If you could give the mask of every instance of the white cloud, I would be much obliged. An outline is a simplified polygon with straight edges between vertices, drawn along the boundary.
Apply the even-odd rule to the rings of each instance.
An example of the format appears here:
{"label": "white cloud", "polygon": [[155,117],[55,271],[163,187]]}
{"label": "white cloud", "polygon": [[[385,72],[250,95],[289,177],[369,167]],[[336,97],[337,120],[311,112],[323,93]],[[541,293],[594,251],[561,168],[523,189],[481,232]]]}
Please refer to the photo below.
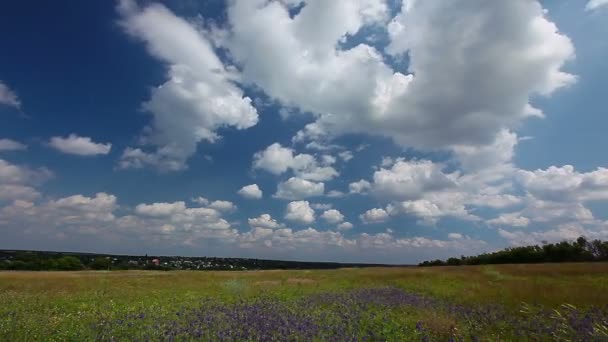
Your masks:
{"label": "white cloud", "polygon": [[604,232],[592,231],[588,230],[577,224],[561,224],[556,228],[543,231],[530,232],[518,231],[509,231],[502,229],[498,230],[499,235],[509,241],[510,245],[540,245],[546,243],[552,243],[564,241],[572,241],[581,236],[585,236],[593,238],[605,238],[608,234]]}
{"label": "white cloud", "polygon": [[332,190],[328,192],[327,192],[326,196],[330,198],[340,198],[345,196],[346,195],[342,192],[337,190]]}
{"label": "white cloud", "polygon": [[25,166],[21,166],[10,163],[0,158],[0,201],[21,200],[26,200],[30,201],[39,198],[41,195],[33,186],[37,185],[49,179],[53,176],[51,172],[45,168],[32,169]]}
{"label": "white cloud", "polygon": [[253,228],[257,227],[271,229],[277,229],[282,227],[282,225],[274,219],[272,218],[270,214],[263,214],[256,218],[249,218],[248,220],[248,224]]}
{"label": "white cloud", "polygon": [[229,201],[219,200],[215,200],[217,201],[214,201],[209,204],[209,208],[215,209],[222,212],[232,212],[236,210],[237,208],[235,204]]}
{"label": "white cloud", "polygon": [[352,152],[347,150],[348,151],[343,151],[338,153],[338,155],[342,160],[346,162],[354,158],[354,156]]}
{"label": "white cloud", "polygon": [[21,105],[21,103],[16,93],[8,87],[5,83],[0,80],[0,105],[5,105],[13,107],[19,109]]}
{"label": "white cloud", "polygon": [[210,39],[210,35],[199,29],[193,24],[176,16],[165,7],[159,4],[153,4],[142,9],[138,8],[134,1],[122,0],[117,8],[121,16],[121,25],[128,34],[144,42],[150,54],[166,63],[168,72],[166,82],[152,90],[150,99],[142,105],[143,109],[152,114],[153,118],[150,128],[146,130],[142,139],[145,144],[156,148],[151,152],[131,149],[126,150],[119,166],[125,168],[151,165],[163,170],[179,170],[185,168],[187,159],[196,152],[197,144],[202,141],[213,142],[219,138],[217,130],[224,127],[233,127],[237,129],[246,129],[258,124],[258,114],[250,98],[245,96],[236,84],[238,77],[231,66],[225,66],[215,52]]}
{"label": "white cloud", "polygon": [[371,184],[367,181],[362,179],[361,180],[349,184],[349,192],[352,193],[360,194],[364,194],[371,188]]}
{"label": "white cloud", "polygon": [[12,164],[0,158],[0,184],[38,184],[47,180],[53,176],[52,172],[46,168],[33,169],[23,166]]}
{"label": "white cloud", "polygon": [[282,146],[278,143],[273,143],[264,150],[256,153],[253,158],[253,168],[263,169],[276,175],[282,174],[291,168],[294,162],[293,150]]}
{"label": "white cloud", "polygon": [[[467,172],[471,172],[480,171],[488,169],[494,173],[509,171],[507,169],[512,167],[510,163],[514,155],[514,149],[518,142],[518,138],[516,134],[503,129],[497,135],[491,144],[478,146],[472,145],[456,145],[452,147],[453,151],[463,170]],[[496,170],[500,168],[503,170]]]}
{"label": "white cloud", "polygon": [[418,161],[414,160],[410,161],[399,160],[389,169],[382,168],[374,173],[373,178],[373,191],[378,195],[386,198],[405,199],[415,199],[430,191],[441,190],[455,186],[454,180],[452,175],[446,175],[441,170],[443,166],[426,160]]}
{"label": "white cloud", "polygon": [[363,223],[367,224],[376,223],[380,223],[384,222],[389,219],[389,214],[384,209],[380,208],[373,208],[360,215],[360,218]]}
{"label": "white cloud", "polygon": [[[398,58],[407,53],[410,59],[407,75],[393,70],[373,47],[361,44],[345,50],[338,42],[369,24],[384,24],[386,11],[378,10],[367,16],[363,2],[308,2],[299,14],[292,17],[280,2],[234,2],[228,9],[228,33],[224,42],[243,70],[243,77],[282,103],[316,115],[317,120],[309,125],[296,136],[296,141],[331,137],[352,132],[387,136],[404,145],[422,149],[449,148],[453,146],[480,146],[491,144],[499,132],[514,127],[525,118],[541,114],[528,103],[533,95],[547,95],[576,81],[574,76],[560,70],[565,62],[574,57],[573,44],[546,16],[539,1],[494,1],[489,4],[482,0],[460,0],[444,3],[424,1],[408,2],[388,26],[390,41],[387,51]],[[322,13],[328,24],[321,25],[310,18]],[[441,56],[459,56],[445,59]],[[479,94],[471,99],[470,93]],[[324,38],[312,40],[311,36]]]}
{"label": "white cloud", "polygon": [[259,188],[257,184],[251,184],[241,188],[237,193],[243,197],[249,199],[260,199],[263,197],[263,193],[261,189]]}
{"label": "white cloud", "polygon": [[0,201],[19,200],[24,200],[31,201],[37,199],[42,195],[34,188],[29,186],[24,185],[6,184],[0,184]]}
{"label": "white cloud", "polygon": [[507,214],[502,214],[498,217],[487,221],[486,222],[491,225],[505,226],[520,227],[525,227],[529,225],[530,221],[527,217],[520,216],[520,213],[505,213]]}
{"label": "white cloud", "polygon": [[528,197],[526,200],[526,207],[521,211],[521,215],[527,217],[536,222],[569,222],[573,221],[578,222],[588,222],[594,220],[592,212],[581,203],[571,202],[565,202],[545,201],[537,199],[533,197]]}
{"label": "white cloud", "polygon": [[288,204],[286,210],[285,219],[302,223],[307,224],[312,224],[315,220],[315,212],[310,206],[309,201],[293,201]]}
{"label": "white cloud", "polygon": [[192,198],[192,202],[196,203],[200,205],[205,206],[209,204],[209,200],[206,198],[200,196],[198,197]]}
{"label": "white cloud", "polygon": [[322,215],[320,217],[324,219],[327,222],[331,224],[337,224],[343,221],[344,221],[344,215],[339,211],[335,209],[330,209],[325,211],[324,211]]}
{"label": "white cloud", "polygon": [[9,139],[0,139],[0,151],[22,151],[27,149],[27,146],[19,142]]}
{"label": "white cloud", "polygon": [[135,213],[139,215],[146,216],[157,217],[170,216],[184,211],[186,208],[185,202],[181,201],[177,201],[179,202],[167,203],[138,204],[135,208]]}
{"label": "white cloud", "polygon": [[454,240],[458,240],[463,238],[463,235],[459,233],[449,233],[448,236],[449,239]]}
{"label": "white cloud", "polygon": [[589,11],[591,10],[595,10],[608,6],[608,0],[589,0],[586,5],[585,9]]}
{"label": "white cloud", "polygon": [[294,151],[290,148],[284,147],[278,143],[274,143],[262,151],[257,152],[253,158],[253,167],[257,169],[262,169],[277,175],[279,175],[291,169],[297,177],[308,180],[315,181],[326,181],[332,179],[338,175],[337,171],[329,165],[335,163],[335,158],[329,155],[323,155],[319,163],[314,156],[307,154],[299,154],[295,155]]}
{"label": "white cloud", "polygon": [[552,166],[545,170],[537,170],[533,171],[519,170],[518,175],[520,181],[527,191],[537,198],[542,200],[561,201],[585,201],[604,200],[608,199],[608,169],[604,168],[599,168],[594,171],[583,173],[575,171],[574,167],[570,165],[566,165],[562,167]]}
{"label": "white cloud", "polygon": [[303,179],[295,177],[290,177],[287,181],[279,183],[278,185],[276,194],[273,196],[276,198],[292,200],[302,199],[319,196],[323,195],[324,191],[324,183],[317,183],[313,182]]}
{"label": "white cloud", "polygon": [[332,209],[333,205],[329,203],[311,203],[311,207],[316,210],[325,210]]}
{"label": "white cloud", "polygon": [[337,225],[338,230],[343,231],[349,230],[353,228],[354,227],[352,223],[348,222],[343,222]]}
{"label": "white cloud", "polygon": [[428,224],[436,224],[439,219],[447,216],[456,217],[464,220],[475,221],[479,219],[479,218],[469,213],[462,202],[450,200],[450,197],[439,196],[433,200],[434,199],[423,199],[411,201],[405,201],[389,207],[389,212],[392,214],[396,214],[402,212],[413,215],[422,219],[421,223]]}
{"label": "white cloud", "polygon": [[105,155],[109,153],[111,149],[111,143],[94,143],[90,137],[81,137],[75,134],[71,134],[67,137],[52,137],[49,142],[49,146],[63,153],[82,156]]}

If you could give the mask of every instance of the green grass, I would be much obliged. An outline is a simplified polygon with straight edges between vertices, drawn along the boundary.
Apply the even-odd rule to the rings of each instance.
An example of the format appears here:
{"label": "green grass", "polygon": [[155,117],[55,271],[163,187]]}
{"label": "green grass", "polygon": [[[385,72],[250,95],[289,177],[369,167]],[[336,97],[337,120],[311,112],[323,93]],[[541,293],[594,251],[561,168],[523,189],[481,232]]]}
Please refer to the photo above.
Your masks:
{"label": "green grass", "polygon": [[[516,315],[523,302],[552,309],[566,303],[575,305],[579,309],[608,305],[608,263],[582,264],[506,265],[418,268],[381,268],[310,271],[277,271],[207,272],[185,271],[163,272],[146,271],[82,272],[0,272],[0,341],[57,341],[95,339],[92,325],[143,312],[149,312],[159,317],[170,317],[178,310],[197,307],[203,298],[212,298],[225,304],[265,296],[288,302],[317,293],[341,293],[355,288],[396,287],[411,292],[466,305],[500,304]],[[460,323],[448,315],[404,308],[389,313],[391,324],[382,324],[371,316],[365,321],[381,329],[395,329],[400,326],[412,326],[420,319],[449,335],[449,328]],[[401,332],[389,333],[398,337]]]}

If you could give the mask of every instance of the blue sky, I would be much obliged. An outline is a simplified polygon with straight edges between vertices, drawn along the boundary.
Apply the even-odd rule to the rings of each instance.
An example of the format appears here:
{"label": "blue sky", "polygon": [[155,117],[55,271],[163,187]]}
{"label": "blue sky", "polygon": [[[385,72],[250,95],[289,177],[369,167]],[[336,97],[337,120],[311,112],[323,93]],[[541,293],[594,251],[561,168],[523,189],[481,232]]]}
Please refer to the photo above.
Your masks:
{"label": "blue sky", "polygon": [[131,253],[233,256],[314,260],[405,263],[494,250],[508,246],[577,238],[608,238],[608,178],[605,130],[608,124],[603,96],[607,87],[608,2],[536,1],[487,2],[483,1],[298,1],[123,1],[113,2],[8,2],[0,5],[0,121],[0,248],[11,248]]}

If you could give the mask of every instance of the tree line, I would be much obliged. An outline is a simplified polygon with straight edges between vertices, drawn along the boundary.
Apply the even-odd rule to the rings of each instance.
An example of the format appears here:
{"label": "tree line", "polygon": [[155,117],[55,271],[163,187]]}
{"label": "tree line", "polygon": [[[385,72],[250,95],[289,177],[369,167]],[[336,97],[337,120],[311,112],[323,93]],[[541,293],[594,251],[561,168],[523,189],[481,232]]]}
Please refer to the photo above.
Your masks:
{"label": "tree line", "polygon": [[546,243],[541,246],[537,245],[529,246],[507,248],[496,252],[457,258],[453,257],[446,260],[423,261],[419,266],[473,265],[496,264],[539,263],[573,262],[596,261],[608,261],[608,241],[595,240],[589,241],[584,237],[580,237],[574,241],[564,241],[557,243]]}
{"label": "tree line", "polygon": [[62,271],[93,270],[234,270],[291,269],[335,269],[343,267],[386,267],[395,265],[367,264],[355,264],[328,262],[312,262],[239,258],[195,257],[171,256],[137,256],[82,253],[0,250],[0,270]]}

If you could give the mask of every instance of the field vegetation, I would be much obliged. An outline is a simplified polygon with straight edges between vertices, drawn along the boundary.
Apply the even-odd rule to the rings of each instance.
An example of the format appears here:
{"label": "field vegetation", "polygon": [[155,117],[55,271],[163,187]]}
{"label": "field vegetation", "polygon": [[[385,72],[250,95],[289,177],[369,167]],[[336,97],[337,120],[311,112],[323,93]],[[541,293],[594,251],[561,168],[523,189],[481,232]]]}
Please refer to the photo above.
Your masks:
{"label": "field vegetation", "polygon": [[596,262],[558,264],[416,267],[392,268],[359,268],[315,271],[301,270],[224,272],[169,271],[0,272],[0,341],[145,341],[150,340],[183,341],[195,340],[258,341],[281,340],[300,341],[528,341],[608,341],[608,264]]}

